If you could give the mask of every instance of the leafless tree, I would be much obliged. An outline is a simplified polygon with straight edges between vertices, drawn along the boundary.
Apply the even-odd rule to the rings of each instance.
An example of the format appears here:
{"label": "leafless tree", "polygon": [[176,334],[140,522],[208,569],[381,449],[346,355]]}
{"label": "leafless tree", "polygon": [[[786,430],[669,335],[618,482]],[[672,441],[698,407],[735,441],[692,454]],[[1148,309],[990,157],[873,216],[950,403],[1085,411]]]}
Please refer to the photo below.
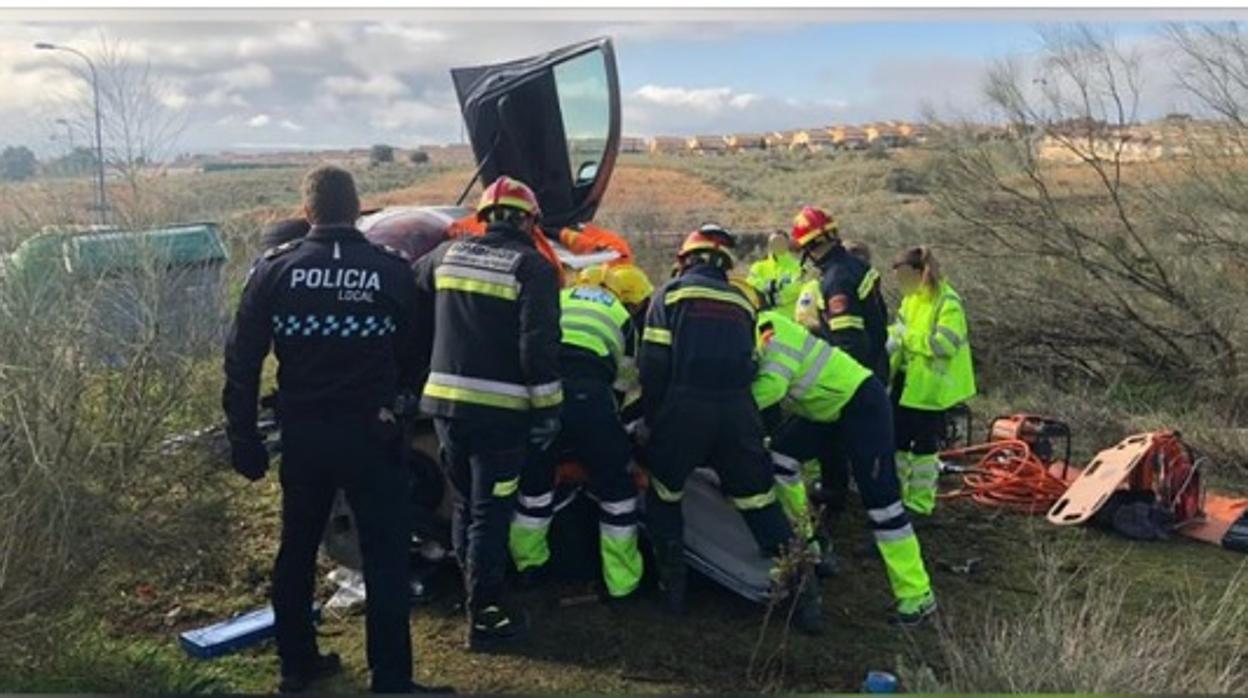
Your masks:
{"label": "leafless tree", "polygon": [[[1225,255],[1176,232],[1176,222],[1186,221],[1185,228],[1208,233],[1226,209],[1205,209],[1170,162],[1150,156],[1150,137],[1139,124],[1143,76],[1157,73],[1159,66],[1143,66],[1141,56],[1120,47],[1113,36],[1081,25],[1044,31],[1041,52],[1030,60],[1005,60],[993,66],[986,78],[984,94],[1007,128],[1000,138],[980,138],[969,124],[943,124],[938,157],[932,169],[933,198],[945,220],[943,242],[969,267],[985,271],[962,279],[975,298],[988,355],[1025,371],[1046,370],[1054,377],[1074,373],[1107,385],[1127,373],[1174,386],[1205,380],[1225,394],[1242,385],[1239,356],[1243,347],[1244,321],[1217,272],[1225,262]],[[1231,166],[1223,151],[1193,151],[1182,167],[1226,170]]]}
{"label": "leafless tree", "polygon": [[[98,71],[105,165],[119,177],[125,186],[120,198],[113,196],[114,215],[123,223],[147,223],[154,214],[146,183],[154,168],[174,154],[190,119],[188,110],[171,107],[174,92],[169,81],[152,66],[150,60],[140,57],[134,45],[102,34],[92,55]],[[94,106],[89,94],[74,107],[81,132],[93,133]],[[86,68],[75,63],[73,69],[89,82],[91,77]]]}

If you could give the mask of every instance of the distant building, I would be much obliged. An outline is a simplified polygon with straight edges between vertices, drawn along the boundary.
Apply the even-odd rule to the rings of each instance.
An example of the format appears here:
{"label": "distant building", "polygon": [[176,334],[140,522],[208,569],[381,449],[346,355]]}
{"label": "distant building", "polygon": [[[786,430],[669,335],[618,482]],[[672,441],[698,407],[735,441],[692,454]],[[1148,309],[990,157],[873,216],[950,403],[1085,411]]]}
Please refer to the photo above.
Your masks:
{"label": "distant building", "polygon": [[835,142],[826,127],[797,130],[790,143],[790,150],[806,150],[812,152],[816,152],[833,149]]}
{"label": "distant building", "polygon": [[787,149],[791,146],[792,139],[796,131],[788,130],[790,131],[773,131],[766,134],[764,140],[766,148],[775,150],[780,149]]}
{"label": "distant building", "polygon": [[725,140],[729,148],[734,151],[749,150],[759,150],[767,148],[766,137],[764,134],[756,133],[747,133],[743,134],[733,134],[726,137]]}
{"label": "distant building", "polygon": [[648,146],[646,140],[639,137],[625,136],[620,138],[619,145],[619,152],[632,154],[637,153],[642,153],[648,151]]}
{"label": "distant building", "polygon": [[868,140],[866,131],[855,126],[838,126],[829,127],[829,133],[834,147],[840,150],[861,150],[868,147]]}
{"label": "distant building", "polygon": [[649,139],[649,151],[652,155],[665,154],[681,154],[687,152],[688,148],[687,138],[682,137],[668,136],[657,136]]}
{"label": "distant building", "polygon": [[878,144],[888,148],[892,148],[899,147],[904,144],[904,138],[899,130],[896,126],[886,123],[874,123],[867,125],[864,129],[867,142],[871,144]]}
{"label": "distant building", "polygon": [[728,152],[728,145],[724,136],[714,135],[699,135],[687,139],[687,148],[692,152],[699,154],[710,154],[719,155]]}

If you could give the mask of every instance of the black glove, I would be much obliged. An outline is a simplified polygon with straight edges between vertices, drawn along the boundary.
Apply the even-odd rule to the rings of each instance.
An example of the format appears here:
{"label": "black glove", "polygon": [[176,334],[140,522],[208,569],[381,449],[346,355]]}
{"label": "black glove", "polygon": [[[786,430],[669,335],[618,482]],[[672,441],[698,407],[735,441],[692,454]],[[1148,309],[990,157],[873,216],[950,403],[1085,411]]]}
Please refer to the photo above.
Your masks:
{"label": "black glove", "polygon": [[554,442],[560,432],[561,426],[560,419],[556,416],[550,416],[538,420],[530,427],[529,436],[529,440],[531,445],[540,450],[547,450]]}
{"label": "black glove", "polygon": [[251,481],[258,481],[266,475],[269,465],[269,454],[263,443],[258,440],[231,442],[231,459],[234,470]]}

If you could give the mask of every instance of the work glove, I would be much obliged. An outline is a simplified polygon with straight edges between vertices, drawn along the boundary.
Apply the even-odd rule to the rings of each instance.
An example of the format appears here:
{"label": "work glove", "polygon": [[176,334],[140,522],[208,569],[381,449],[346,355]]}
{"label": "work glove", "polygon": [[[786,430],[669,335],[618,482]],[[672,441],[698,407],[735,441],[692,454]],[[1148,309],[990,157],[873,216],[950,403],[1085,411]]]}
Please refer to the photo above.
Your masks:
{"label": "work glove", "polygon": [[544,451],[550,448],[559,434],[561,427],[560,419],[556,416],[549,416],[541,419],[531,426],[529,432],[529,441],[532,446],[540,450]]}
{"label": "work glove", "polygon": [[647,446],[650,440],[651,433],[645,419],[641,418],[631,422],[625,426],[626,433],[630,435],[635,443],[642,447]]}
{"label": "work glove", "polygon": [[231,462],[234,470],[251,481],[258,481],[266,475],[269,465],[269,454],[263,443],[259,439],[231,442]]}

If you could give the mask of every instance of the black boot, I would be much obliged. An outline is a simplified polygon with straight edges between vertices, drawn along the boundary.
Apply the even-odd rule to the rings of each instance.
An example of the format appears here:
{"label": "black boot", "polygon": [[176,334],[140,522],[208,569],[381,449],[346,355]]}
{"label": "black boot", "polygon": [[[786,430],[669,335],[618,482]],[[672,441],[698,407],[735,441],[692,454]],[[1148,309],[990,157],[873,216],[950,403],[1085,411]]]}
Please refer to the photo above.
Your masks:
{"label": "black boot", "polygon": [[319,655],[305,666],[283,671],[281,675],[278,687],[278,693],[298,693],[304,691],[313,683],[330,677],[340,673],[342,667],[339,655],[335,653],[330,653],[323,655]]}
{"label": "black boot", "polygon": [[655,544],[655,556],[659,574],[659,585],[664,597],[665,606],[669,612],[678,615],[684,613],[687,584],[687,568],[684,557],[684,545],[682,540],[673,540]]}
{"label": "black boot", "polygon": [[529,628],[528,614],[522,609],[509,608],[501,604],[492,604],[470,614],[467,648],[475,652],[486,652],[512,645],[526,636]]}

